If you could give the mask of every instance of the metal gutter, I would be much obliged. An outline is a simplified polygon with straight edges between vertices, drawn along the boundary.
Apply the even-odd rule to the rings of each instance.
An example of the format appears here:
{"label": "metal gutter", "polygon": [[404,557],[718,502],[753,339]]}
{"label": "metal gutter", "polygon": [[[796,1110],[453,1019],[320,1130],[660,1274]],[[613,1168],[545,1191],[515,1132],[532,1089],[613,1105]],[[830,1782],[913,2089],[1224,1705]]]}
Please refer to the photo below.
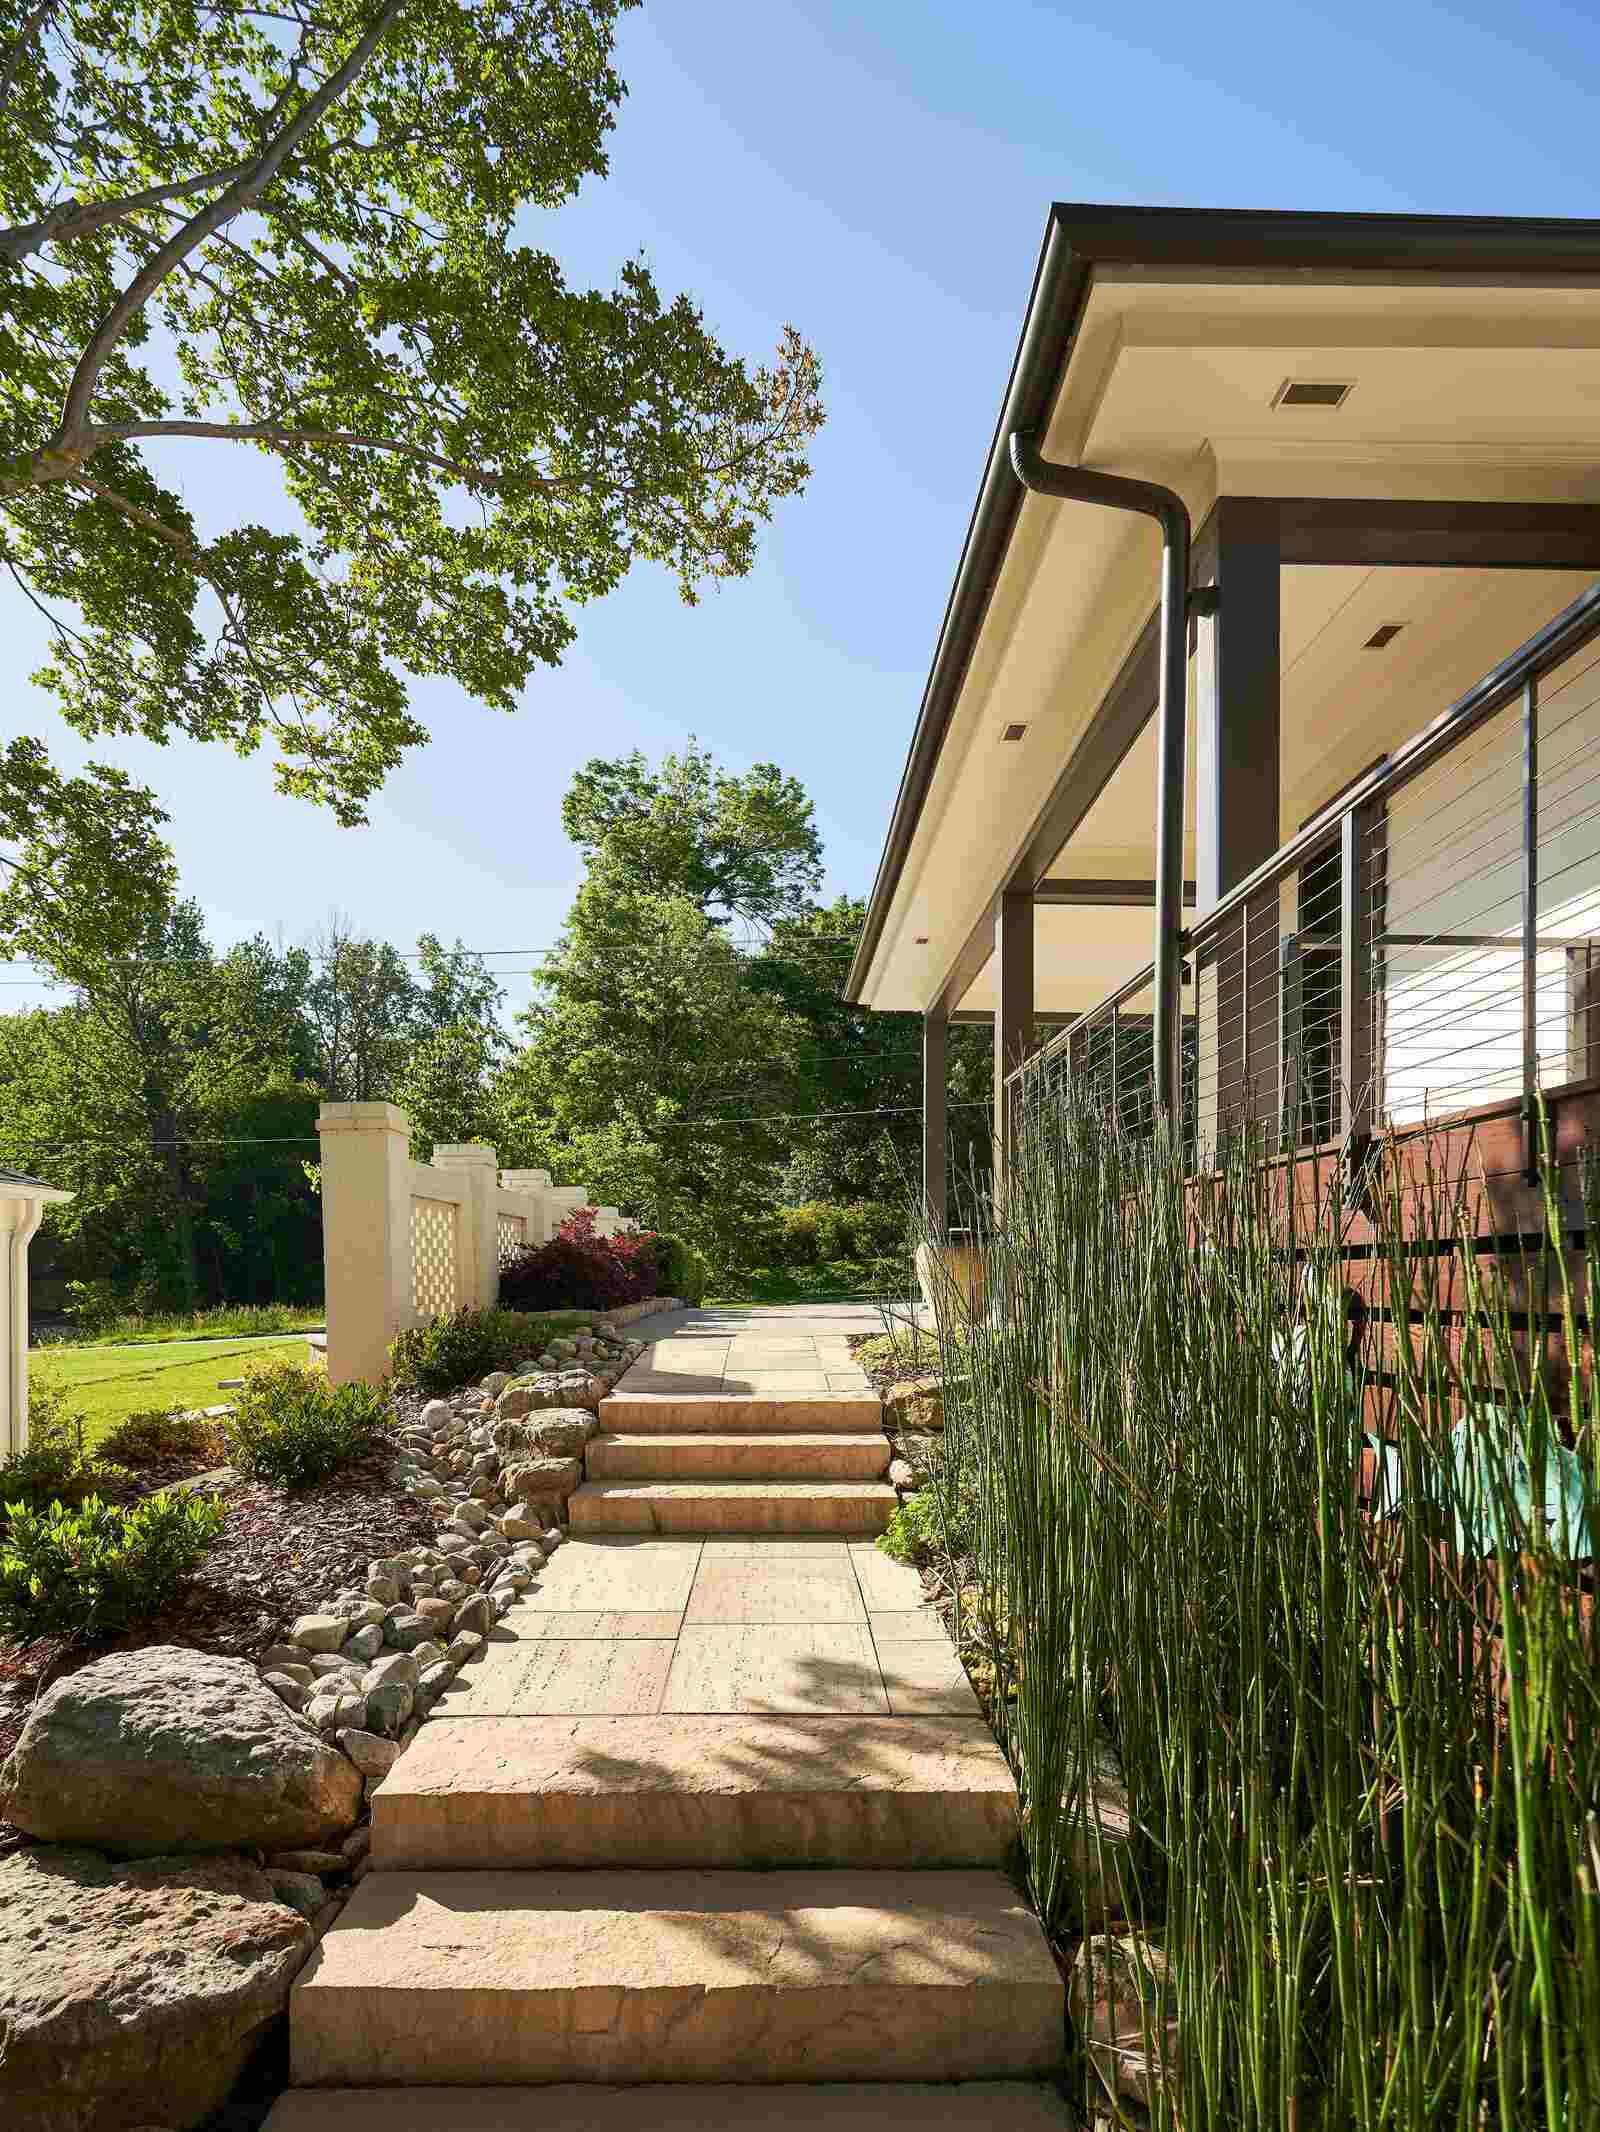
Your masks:
{"label": "metal gutter", "polygon": [[1018,481],[1031,492],[1153,517],[1164,536],[1161,574],[1155,906],[1153,1063],[1156,1099],[1172,1118],[1177,1116],[1181,1049],[1181,947],[1184,852],[1185,741],[1191,523],[1188,508],[1176,491],[1160,484],[1044,460],[1036,437],[1016,431],[1010,439],[1010,457]]}
{"label": "metal gutter", "polygon": [[1016,429],[1045,435],[1062,383],[1095,264],[1328,275],[1339,272],[1417,276],[1472,275],[1600,278],[1600,221],[1574,218],[1408,216],[1130,207],[1058,202],[1052,206],[1021,336],[934,656],[845,996],[855,1003],[869,972],[1021,505],[1023,492],[1007,461],[1008,439]]}

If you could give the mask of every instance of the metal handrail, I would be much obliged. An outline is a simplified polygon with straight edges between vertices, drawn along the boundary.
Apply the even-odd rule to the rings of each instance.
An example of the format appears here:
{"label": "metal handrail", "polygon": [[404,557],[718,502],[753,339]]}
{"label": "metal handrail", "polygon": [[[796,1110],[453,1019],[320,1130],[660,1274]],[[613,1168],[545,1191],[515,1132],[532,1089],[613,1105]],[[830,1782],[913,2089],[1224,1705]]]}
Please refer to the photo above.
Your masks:
{"label": "metal handrail", "polygon": [[[1600,633],[1600,583],[1572,602],[1394,754],[1375,764],[1179,936],[1183,955],[1206,949],[1234,915],[1256,898],[1278,886],[1336,839],[1350,841],[1355,818],[1364,810],[1376,810],[1393,793],[1451,751],[1522,693],[1526,705],[1523,816],[1525,914],[1517,938],[1469,943],[1518,951],[1526,960],[1547,947],[1585,946],[1584,938],[1548,938],[1535,932],[1537,750],[1532,736],[1530,695],[1540,675]],[[1157,966],[1147,962],[1111,994],[1071,1022],[1006,1076],[1006,1086],[1025,1081],[1072,1046],[1073,1041],[1153,983]],[[1368,947],[1449,944],[1443,939],[1376,936]],[[1534,1090],[1530,1084],[1524,1094],[1531,1113]]]}

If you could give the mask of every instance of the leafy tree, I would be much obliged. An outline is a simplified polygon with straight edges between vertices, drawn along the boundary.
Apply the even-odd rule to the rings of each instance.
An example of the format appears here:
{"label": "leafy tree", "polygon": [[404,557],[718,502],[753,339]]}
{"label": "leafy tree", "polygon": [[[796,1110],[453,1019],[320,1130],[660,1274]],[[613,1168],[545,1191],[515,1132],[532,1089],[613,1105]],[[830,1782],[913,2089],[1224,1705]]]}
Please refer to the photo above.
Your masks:
{"label": "leafy tree", "polygon": [[417,1017],[416,987],[400,954],[392,945],[356,936],[345,919],[334,916],[312,949],[313,972],[304,997],[304,1013],[314,1046],[316,1082],[328,1100],[360,1102],[388,1099],[405,1058]]}
{"label": "leafy tree", "polygon": [[590,862],[603,860],[606,868],[654,894],[684,897],[709,917],[768,925],[803,910],[822,880],[821,846],[810,800],[797,780],[762,762],[741,776],[718,769],[710,753],[692,741],[683,755],[668,755],[655,772],[639,751],[618,759],[594,758],[576,774],[562,805],[565,832]]}
{"label": "leafy tree", "polygon": [[[844,984],[865,917],[865,901],[843,896],[779,922],[762,957],[751,965],[750,984],[779,998],[799,1038],[788,1064],[787,1108],[819,1114],[813,1122],[795,1126],[780,1186],[784,1201],[906,1201],[921,1189],[922,1024],[919,1015],[878,1013],[845,1001]],[[951,1028],[947,1048],[947,1098],[951,1171],[962,1180],[987,1174],[991,1153],[992,1043],[986,1028]]]}
{"label": "leafy tree", "polygon": [[[75,986],[71,1004],[50,1012],[9,1018],[0,1113],[0,1144],[24,1167],[42,1146],[77,1197],[52,1213],[53,1225],[78,1246],[75,1256],[84,1277],[105,1279],[110,1268],[144,1300],[193,1308],[222,1289],[219,1258],[241,1245],[238,1225],[217,1209],[218,1233],[208,1233],[211,1205],[206,1178],[241,1119],[270,1090],[289,1094],[303,1046],[296,1023],[303,959],[279,957],[264,941],[246,942],[219,959],[210,952],[195,905],[177,904],[139,942],[141,953],[89,962],[83,941],[69,930],[51,963]],[[310,1149],[277,1149],[281,1167]]]}
{"label": "leafy tree", "polygon": [[[821,418],[816,358],[791,328],[770,367],[753,370],[721,347],[688,297],[666,298],[637,258],[608,290],[570,287],[554,257],[523,240],[521,210],[551,211],[606,168],[605,141],[624,89],[612,63],[618,0],[6,0],[0,42],[0,563],[51,623],[53,651],[40,676],[76,731],[275,746],[279,784],[354,821],[402,752],[427,737],[410,706],[405,676],[443,675],[500,709],[572,640],[574,607],[613,588],[636,559],[670,570],[689,601],[704,582],[749,571],[758,526],[807,479],[806,447]],[[40,756],[0,756],[0,829],[73,841],[130,804],[108,773],[53,784]],[[278,528],[230,517],[202,526],[184,500],[198,455],[270,458],[289,506]]]}
{"label": "leafy tree", "polygon": [[606,854],[594,859],[542,981],[543,997],[519,1018],[530,1034],[527,1046],[509,1065],[496,1087],[497,1142],[517,1164],[539,1163],[588,1183],[596,1196],[622,1204],[660,1228],[682,1230],[721,1264],[737,1252],[770,1205],[784,1142],[776,1128],[750,1127],[742,1122],[751,1084],[790,1043],[779,1004],[752,992],[744,980],[744,960],[719,926],[686,895],[659,895],[634,885],[633,867]]}

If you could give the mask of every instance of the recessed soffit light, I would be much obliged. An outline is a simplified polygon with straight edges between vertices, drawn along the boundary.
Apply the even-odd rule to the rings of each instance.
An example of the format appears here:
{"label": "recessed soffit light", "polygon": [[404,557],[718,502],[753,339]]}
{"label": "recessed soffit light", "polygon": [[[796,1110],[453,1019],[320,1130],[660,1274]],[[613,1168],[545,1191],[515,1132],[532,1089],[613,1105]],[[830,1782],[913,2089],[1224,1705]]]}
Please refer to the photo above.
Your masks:
{"label": "recessed soffit light", "polygon": [[1001,736],[1004,741],[1013,743],[1018,742],[1024,737],[1028,729],[1027,722],[1012,722],[1005,726]]}
{"label": "recessed soffit light", "polygon": [[1272,403],[1275,408],[1314,408],[1327,410],[1342,407],[1353,389],[1353,380],[1337,380],[1287,379],[1280,386]]}
{"label": "recessed soffit light", "polygon": [[1386,623],[1379,626],[1365,642],[1363,648],[1376,649],[1386,648],[1400,633],[1405,625],[1401,623]]}

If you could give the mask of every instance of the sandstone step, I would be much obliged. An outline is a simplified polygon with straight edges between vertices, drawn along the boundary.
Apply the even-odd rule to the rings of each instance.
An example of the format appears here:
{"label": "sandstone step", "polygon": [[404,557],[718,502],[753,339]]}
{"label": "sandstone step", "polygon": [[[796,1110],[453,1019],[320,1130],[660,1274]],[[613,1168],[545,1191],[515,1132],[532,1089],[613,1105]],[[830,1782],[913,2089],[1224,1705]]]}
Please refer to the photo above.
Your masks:
{"label": "sandstone step", "polygon": [[875,1433],[773,1433],[603,1434],[589,1443],[586,1472],[591,1480],[695,1480],[881,1479],[891,1458],[888,1441],[880,1427]]}
{"label": "sandstone step", "polygon": [[378,1870],[634,1867],[767,1868],[785,1866],[951,1867],[1002,1864],[1018,1830],[1015,1787],[1005,1761],[982,1718],[753,1715],[540,1717],[435,1717],[376,1791],[372,1802],[372,1862]]}
{"label": "sandstone step", "polygon": [[688,1433],[822,1432],[850,1434],[882,1430],[883,1404],[872,1391],[766,1395],[630,1390],[623,1388],[602,1399],[598,1412],[602,1429],[612,1433],[678,1435]]}
{"label": "sandstone step", "polygon": [[471,2086],[578,2081],[709,2082],[1020,2079],[1052,2076],[1063,2057],[1063,1984],[1036,1919],[998,1871],[663,1872],[659,1871],[372,1873],[359,1885],[293,1989],[289,2008],[293,2086]]}
{"label": "sandstone step", "polygon": [[749,2086],[683,2084],[667,2086],[564,2085],[533,2088],[347,2088],[291,2091],[280,2098],[266,2121],[264,2132],[707,2132],[707,2128],[767,2132],[1072,2132],[1081,2120],[1055,2089],[1041,2082],[995,2082]]}
{"label": "sandstone step", "polygon": [[570,1497],[568,1512],[571,1532],[662,1533],[780,1532],[874,1534],[884,1531],[897,1505],[896,1491],[884,1482],[801,1481],[583,1482]]}

